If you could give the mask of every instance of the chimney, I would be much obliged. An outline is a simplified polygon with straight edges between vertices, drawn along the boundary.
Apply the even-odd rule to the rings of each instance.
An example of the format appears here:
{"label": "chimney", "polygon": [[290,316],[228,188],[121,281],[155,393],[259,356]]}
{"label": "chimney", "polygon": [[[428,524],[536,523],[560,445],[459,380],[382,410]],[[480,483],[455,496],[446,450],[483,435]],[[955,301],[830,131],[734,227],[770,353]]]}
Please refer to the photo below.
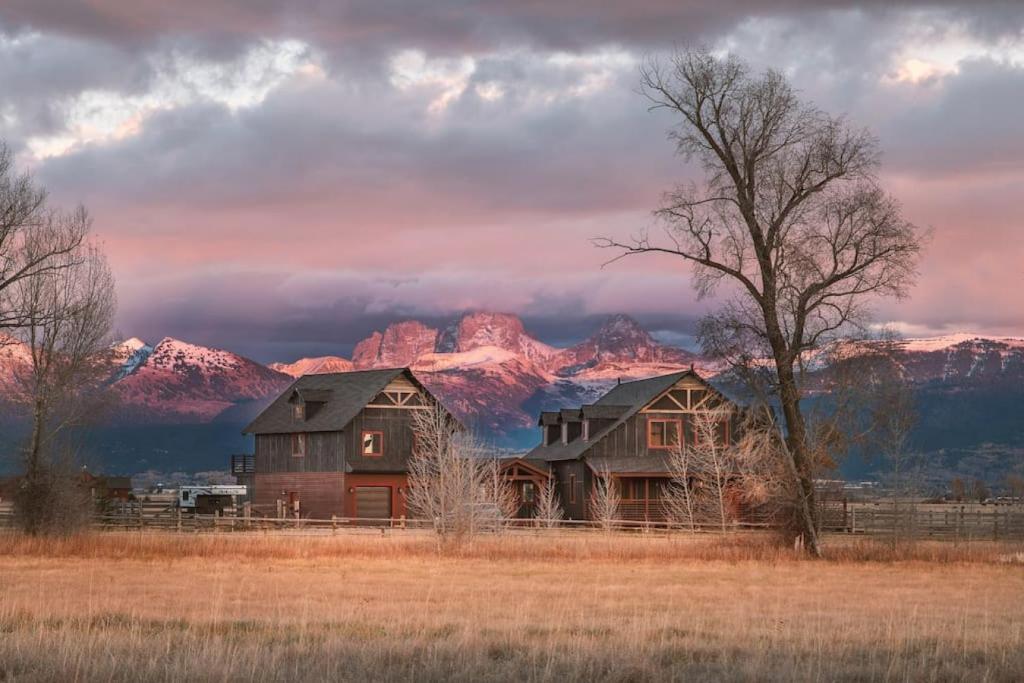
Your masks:
{"label": "chimney", "polygon": [[693,362],[691,362],[690,368],[690,372],[694,372],[695,370],[695,366]]}
{"label": "chimney", "polygon": [[617,385],[621,385],[621,377],[618,377],[617,380]]}

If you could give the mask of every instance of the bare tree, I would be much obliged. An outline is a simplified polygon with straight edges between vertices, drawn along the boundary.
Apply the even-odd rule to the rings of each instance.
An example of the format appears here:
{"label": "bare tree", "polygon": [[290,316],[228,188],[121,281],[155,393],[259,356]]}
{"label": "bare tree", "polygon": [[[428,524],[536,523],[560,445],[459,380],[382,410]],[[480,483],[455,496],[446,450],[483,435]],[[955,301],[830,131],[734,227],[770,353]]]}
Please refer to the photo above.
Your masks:
{"label": "bare tree", "polygon": [[514,486],[502,472],[500,462],[497,458],[487,454],[482,454],[483,459],[482,464],[484,471],[484,483],[479,499],[481,504],[487,509],[493,509],[498,515],[495,523],[500,524],[514,517],[520,506],[519,496]]}
{"label": "bare tree", "polygon": [[979,503],[985,503],[991,495],[989,488],[985,481],[979,478],[975,478],[971,484],[971,498],[972,498]]}
{"label": "bare tree", "polygon": [[691,451],[686,447],[685,440],[681,438],[671,449],[669,455],[669,469],[671,480],[665,492],[665,502],[667,514],[671,522],[688,526],[691,532],[696,531],[698,507],[696,499],[696,487],[697,477],[691,457]]}
{"label": "bare tree", "polygon": [[[95,409],[110,368],[110,334],[116,305],[113,279],[105,258],[95,245],[84,243],[68,253],[51,257],[51,267],[36,271],[16,281],[12,288],[21,319],[15,333],[28,351],[30,361],[14,369],[14,381],[19,395],[31,414],[31,432],[24,456],[24,477],[18,509],[24,528],[31,533],[59,530],[58,510],[74,502],[62,493],[58,482],[72,478],[75,447],[68,435],[69,428],[80,425]],[[81,211],[76,221],[88,228],[88,217]]]}
{"label": "bare tree", "polygon": [[879,374],[875,382],[867,382],[875,395],[871,417],[871,435],[870,443],[881,456],[885,466],[884,478],[889,488],[893,515],[893,544],[909,536],[909,528],[916,505],[914,497],[920,493],[922,469],[921,456],[910,448],[910,437],[917,420],[912,387],[904,381],[895,371]]}
{"label": "bare tree", "polygon": [[616,482],[608,468],[604,467],[595,472],[589,505],[590,513],[593,520],[597,522],[603,530],[610,531],[614,523],[618,518],[621,499]]}
{"label": "bare tree", "polygon": [[1007,491],[1015,503],[1024,503],[1024,476],[1014,473],[1008,473],[1005,478],[1005,483]]}
{"label": "bare tree", "polygon": [[729,411],[712,409],[693,413],[690,423],[694,442],[687,446],[693,467],[699,474],[694,498],[701,517],[718,526],[721,531],[726,531],[731,520],[730,509],[730,486],[735,490],[738,471],[735,455],[724,434],[730,415]]}
{"label": "bare tree", "polygon": [[959,477],[955,477],[950,483],[950,493],[956,502],[963,502],[967,494],[967,487],[963,479]]}
{"label": "bare tree", "polygon": [[705,349],[741,366],[753,359],[771,359],[770,382],[780,401],[786,428],[786,454],[792,478],[799,483],[795,527],[812,553],[821,554],[814,519],[814,490],[809,441],[798,376],[802,357],[831,339],[864,324],[871,296],[905,296],[913,280],[922,243],[920,231],[903,218],[898,203],[880,188],[875,174],[880,161],[874,137],[801,101],[783,75],[773,70],[757,76],[740,60],[687,49],[666,62],[652,60],[642,69],[641,86],[653,109],[666,109],[678,117],[679,126],[670,133],[679,153],[700,162],[705,172],[704,182],[675,188],[655,215],[664,224],[663,239],[654,239],[645,230],[626,243],[609,237],[596,240],[596,245],[621,251],[618,257],[659,252],[680,258],[692,265],[695,288],[701,297],[727,285],[727,302],[701,324],[701,339]]}
{"label": "bare tree", "polygon": [[542,526],[552,528],[558,525],[560,521],[564,519],[565,514],[557,492],[557,487],[549,477],[538,485],[534,510],[534,516]]}
{"label": "bare tree", "polygon": [[487,455],[481,442],[463,429],[456,419],[438,402],[427,399],[425,408],[413,410],[413,429],[416,436],[416,445],[409,463],[407,504],[412,515],[431,521],[441,541],[459,544],[480,530],[496,528],[514,512],[516,504],[515,492],[501,474],[496,459]]}
{"label": "bare tree", "polygon": [[0,332],[21,327],[25,318],[25,312],[18,304],[18,298],[13,290],[21,281],[73,266],[79,261],[74,255],[84,256],[81,248],[86,242],[89,231],[89,220],[82,208],[67,214],[51,208],[47,205],[47,192],[37,185],[28,173],[16,173],[13,157],[8,147],[0,141]]}

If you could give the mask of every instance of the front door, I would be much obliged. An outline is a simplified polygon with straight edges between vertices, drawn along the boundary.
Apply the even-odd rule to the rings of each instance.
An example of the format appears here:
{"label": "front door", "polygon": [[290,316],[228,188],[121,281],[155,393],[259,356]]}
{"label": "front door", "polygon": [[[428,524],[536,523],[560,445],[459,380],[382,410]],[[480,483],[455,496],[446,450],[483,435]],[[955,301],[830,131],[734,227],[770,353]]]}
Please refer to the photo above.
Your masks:
{"label": "front door", "polygon": [[391,518],[391,488],[384,486],[362,486],[355,489],[355,509],[357,518],[379,520]]}
{"label": "front door", "polygon": [[530,518],[534,516],[534,509],[536,501],[536,484],[532,481],[522,481],[518,483],[518,494],[520,505],[517,511],[516,518]]}

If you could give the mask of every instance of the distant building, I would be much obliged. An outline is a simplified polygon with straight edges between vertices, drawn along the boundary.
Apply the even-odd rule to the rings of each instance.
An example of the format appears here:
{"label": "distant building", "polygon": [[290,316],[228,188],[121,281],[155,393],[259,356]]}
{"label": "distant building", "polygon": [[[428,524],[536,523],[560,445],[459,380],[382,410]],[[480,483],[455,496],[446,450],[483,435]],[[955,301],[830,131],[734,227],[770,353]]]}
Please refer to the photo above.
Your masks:
{"label": "distant building", "polygon": [[681,443],[693,444],[697,436],[694,426],[694,415],[711,410],[725,415],[716,436],[726,445],[734,438],[740,405],[691,369],[652,378],[618,384],[593,404],[541,413],[538,423],[542,441],[522,461],[548,467],[568,519],[590,520],[590,501],[596,477],[608,472],[620,495],[619,517],[629,520],[663,521],[666,517],[665,492],[671,483],[670,453]]}
{"label": "distant building", "polygon": [[406,367],[341,373],[302,375],[243,431],[255,435],[254,455],[232,457],[232,469],[239,483],[250,487],[249,500],[256,511],[274,515],[279,510],[304,517],[328,518],[332,515],[365,518],[399,518],[405,516],[408,463],[414,444],[412,411],[424,409],[431,395]]}

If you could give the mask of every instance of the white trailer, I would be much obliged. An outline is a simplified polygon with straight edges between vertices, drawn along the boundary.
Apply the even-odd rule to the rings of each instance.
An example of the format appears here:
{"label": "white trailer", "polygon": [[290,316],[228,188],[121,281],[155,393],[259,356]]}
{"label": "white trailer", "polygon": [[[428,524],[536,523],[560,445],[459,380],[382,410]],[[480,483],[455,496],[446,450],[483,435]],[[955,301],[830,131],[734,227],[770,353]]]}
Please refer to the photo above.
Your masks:
{"label": "white trailer", "polygon": [[243,485],[197,485],[180,487],[177,499],[177,507],[192,511],[198,514],[211,514],[223,512],[225,508],[234,506],[236,496],[246,496],[247,487]]}

